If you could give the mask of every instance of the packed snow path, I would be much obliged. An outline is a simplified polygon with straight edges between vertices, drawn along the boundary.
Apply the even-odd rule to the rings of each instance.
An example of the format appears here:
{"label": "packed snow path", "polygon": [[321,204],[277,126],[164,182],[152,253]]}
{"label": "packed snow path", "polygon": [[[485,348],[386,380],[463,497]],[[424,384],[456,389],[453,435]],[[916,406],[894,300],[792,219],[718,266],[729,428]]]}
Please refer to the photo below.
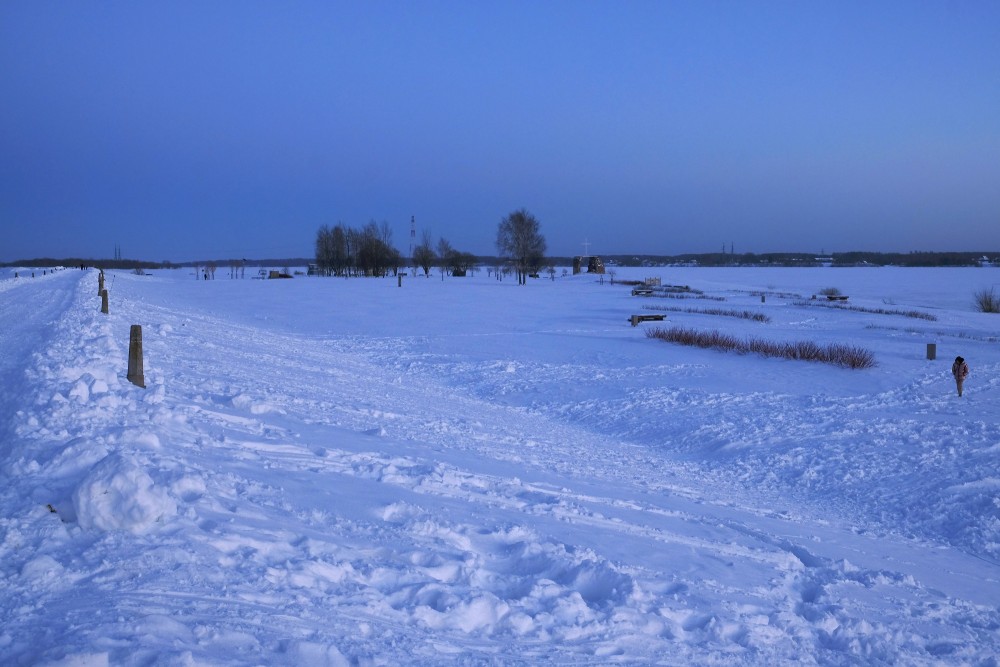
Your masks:
{"label": "packed snow path", "polygon": [[[665,347],[624,325],[628,291],[578,280],[519,288],[481,280],[459,285],[413,280],[402,290],[387,281],[191,281],[115,275],[111,315],[99,313],[95,273],[66,270],[44,278],[1,282],[3,400],[0,547],[5,585],[0,595],[0,662],[7,664],[879,664],[989,664],[1000,651],[997,427],[997,345],[944,320],[936,326],[975,345],[976,378],[965,405],[951,400],[941,368],[909,361],[896,347],[908,331],[865,329],[883,364],[870,374]],[[129,324],[143,323],[147,390],[124,381]],[[786,332],[825,331],[845,315],[788,308]]]}

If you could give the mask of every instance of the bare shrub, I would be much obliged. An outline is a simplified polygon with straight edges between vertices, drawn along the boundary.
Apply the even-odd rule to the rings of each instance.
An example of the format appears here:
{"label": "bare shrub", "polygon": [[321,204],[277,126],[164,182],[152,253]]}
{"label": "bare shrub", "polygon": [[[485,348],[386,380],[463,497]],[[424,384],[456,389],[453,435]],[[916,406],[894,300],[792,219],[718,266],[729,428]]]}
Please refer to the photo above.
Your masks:
{"label": "bare shrub", "polygon": [[788,350],[784,356],[788,358],[794,359],[818,361],[825,361],[825,357],[823,349],[816,343],[811,341],[800,341],[793,343],[789,343]]}
{"label": "bare shrub", "polygon": [[1000,297],[996,293],[995,288],[991,287],[980,290],[974,294],[974,304],[978,312],[989,313],[1000,313]]}
{"label": "bare shrub", "polygon": [[873,353],[865,349],[855,346],[851,346],[840,344],[833,344],[827,347],[827,353],[829,356],[829,363],[833,363],[840,366],[850,368],[872,368],[877,365]]}
{"label": "bare shrub", "polygon": [[828,287],[820,290],[819,294],[826,296],[840,296],[842,293],[838,288],[834,287]]}
{"label": "bare shrub", "polygon": [[731,335],[718,331],[701,331],[680,327],[666,328],[653,328],[646,332],[647,337],[684,345],[742,353],[752,353],[767,357],[772,357],[828,363],[846,368],[859,369],[871,368],[877,366],[873,353],[862,348],[840,344],[833,344],[822,346],[812,341],[784,342],[769,341],[752,337],[745,339],[739,339]]}

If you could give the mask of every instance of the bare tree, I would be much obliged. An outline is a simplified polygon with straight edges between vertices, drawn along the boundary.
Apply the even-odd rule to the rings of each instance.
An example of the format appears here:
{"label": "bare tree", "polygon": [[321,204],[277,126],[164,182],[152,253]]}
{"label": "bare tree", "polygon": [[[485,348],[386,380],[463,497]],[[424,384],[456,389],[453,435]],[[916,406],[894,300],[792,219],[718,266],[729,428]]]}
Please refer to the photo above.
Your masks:
{"label": "bare tree", "polygon": [[349,269],[349,252],[347,231],[342,224],[338,223],[334,228],[324,225],[318,230],[316,244],[316,262],[321,272],[325,275],[342,276]]}
{"label": "bare tree", "polygon": [[462,276],[471,273],[474,275],[478,259],[474,254],[467,252],[457,250],[451,254],[451,266],[452,274]]}
{"label": "bare tree", "polygon": [[517,275],[519,284],[525,284],[529,274],[536,273],[543,262],[546,249],[546,241],[540,233],[540,226],[538,220],[526,210],[522,208],[513,212],[501,220],[498,227],[496,245],[499,253],[513,262]]}
{"label": "bare tree", "polygon": [[437,246],[437,253],[439,268],[443,280],[443,278],[446,273],[450,273],[450,268],[452,256],[455,251],[449,242],[443,237],[439,239]]}
{"label": "bare tree", "polygon": [[435,253],[431,245],[431,234],[429,230],[423,230],[421,243],[413,249],[413,261],[415,266],[420,268],[424,271],[425,276],[429,277],[429,272],[435,263],[436,257]]}

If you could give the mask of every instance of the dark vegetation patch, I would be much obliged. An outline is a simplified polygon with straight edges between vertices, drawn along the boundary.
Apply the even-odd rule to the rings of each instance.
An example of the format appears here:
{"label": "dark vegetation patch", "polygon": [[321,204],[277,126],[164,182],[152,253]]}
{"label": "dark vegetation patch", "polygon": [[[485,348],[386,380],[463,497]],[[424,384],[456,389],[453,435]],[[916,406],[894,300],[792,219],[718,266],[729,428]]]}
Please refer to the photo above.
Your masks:
{"label": "dark vegetation patch", "polygon": [[975,293],[973,298],[975,307],[978,312],[989,313],[1000,313],[1000,295],[998,295],[993,287],[981,290]]}
{"label": "dark vegetation patch", "polygon": [[794,306],[820,307],[874,314],[895,315],[931,321],[937,321],[938,318],[932,314],[915,310],[909,310],[878,308],[873,308],[837,303],[833,303],[809,300],[793,301]]}
{"label": "dark vegetation patch", "polygon": [[899,331],[910,334],[926,336],[930,338],[954,338],[994,343],[1000,342],[1000,337],[996,336],[982,336],[961,331],[957,332],[932,331],[912,328],[907,326],[906,328],[869,324],[864,328],[872,330],[876,330]]}
{"label": "dark vegetation patch", "polygon": [[619,284],[626,286],[639,287],[651,290],[651,293],[644,295],[648,297],[682,299],[698,299],[718,301],[725,301],[725,297],[719,296],[711,296],[706,294],[702,291],[686,285],[651,285],[644,281],[633,280],[631,281],[618,281]]}
{"label": "dark vegetation patch", "polygon": [[661,298],[684,299],[697,299],[719,301],[725,301],[725,297],[707,295],[703,291],[691,288],[689,286],[671,285],[666,285],[653,288],[653,293],[649,296]]}
{"label": "dark vegetation patch", "polygon": [[680,327],[651,329],[646,332],[647,337],[683,345],[741,353],[754,353],[762,356],[827,363],[846,368],[857,369],[873,368],[877,365],[873,353],[863,348],[840,344],[821,345],[812,341],[784,342],[770,341],[752,337],[741,338],[718,331],[700,331]]}
{"label": "dark vegetation patch", "polygon": [[795,293],[783,292],[771,290],[736,290],[737,293],[744,293],[756,297],[767,297],[789,299],[801,299],[803,298],[801,294]]}
{"label": "dark vegetation patch", "polygon": [[739,318],[765,323],[769,323],[771,321],[770,317],[762,313],[749,310],[730,309],[718,308],[702,308],[652,305],[648,305],[644,308],[650,310],[714,315]]}

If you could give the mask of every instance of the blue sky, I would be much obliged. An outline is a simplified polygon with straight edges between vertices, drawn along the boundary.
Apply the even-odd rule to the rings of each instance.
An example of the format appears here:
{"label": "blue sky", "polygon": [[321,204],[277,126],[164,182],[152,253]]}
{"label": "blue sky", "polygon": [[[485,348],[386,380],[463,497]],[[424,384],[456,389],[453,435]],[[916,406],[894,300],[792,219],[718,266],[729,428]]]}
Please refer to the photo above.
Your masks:
{"label": "blue sky", "polygon": [[410,220],[461,250],[491,255],[499,219],[521,206],[536,214],[552,254],[605,253],[715,252],[732,244],[736,252],[884,250],[1000,250],[1000,2],[781,2],[592,2],[539,2],[3,2],[0,15],[0,262],[40,256],[110,257],[118,244],[127,258],[181,261],[200,258],[310,256],[319,226],[388,221],[401,252],[408,253]]}

